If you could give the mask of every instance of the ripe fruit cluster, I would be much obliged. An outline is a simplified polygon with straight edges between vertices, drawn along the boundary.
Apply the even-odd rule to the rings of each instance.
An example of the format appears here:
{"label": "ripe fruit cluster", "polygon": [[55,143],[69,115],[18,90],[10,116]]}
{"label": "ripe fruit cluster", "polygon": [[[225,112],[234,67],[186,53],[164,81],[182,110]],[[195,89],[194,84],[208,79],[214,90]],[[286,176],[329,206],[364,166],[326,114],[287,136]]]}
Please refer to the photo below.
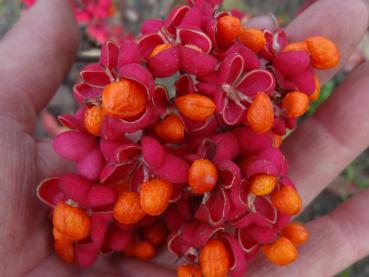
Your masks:
{"label": "ripe fruit cluster", "polygon": [[81,80],[74,88],[74,96],[81,106],[74,115],[62,115],[59,121],[72,130],[59,134],[54,141],[55,151],[62,157],[76,163],[77,174],[66,174],[45,180],[39,185],[38,192],[40,199],[53,208],[55,251],[68,262],[75,262],[82,266],[91,265],[100,253],[118,252],[144,260],[154,256],[158,246],[166,242],[168,250],[184,262],[176,269],[179,276],[211,276],[242,275],[260,250],[268,260],[277,265],[287,265],[297,258],[297,246],[305,242],[309,234],[300,223],[288,223],[292,217],[300,212],[302,204],[294,184],[287,176],[287,161],[279,148],[287,129],[295,128],[297,118],[305,113],[311,101],[319,96],[319,82],[313,69],[330,69],[339,63],[339,53],[333,42],[320,36],[310,37],[304,41],[289,43],[283,30],[273,32],[241,26],[239,18],[227,12],[215,12],[220,1],[190,0],[188,4],[177,7],[164,20],[152,19],[146,21],[136,42],[124,41],[118,45],[108,40],[102,48],[100,63],[87,65],[81,73]]}
{"label": "ripe fruit cluster", "polygon": [[[86,33],[90,39],[98,43],[99,45],[104,43],[108,39],[116,39],[118,40],[127,35],[122,25],[114,23],[113,17],[117,17],[117,8],[116,3],[112,0],[68,0],[75,15],[76,20],[81,26],[85,26]],[[22,0],[25,9],[31,8],[38,0]]]}

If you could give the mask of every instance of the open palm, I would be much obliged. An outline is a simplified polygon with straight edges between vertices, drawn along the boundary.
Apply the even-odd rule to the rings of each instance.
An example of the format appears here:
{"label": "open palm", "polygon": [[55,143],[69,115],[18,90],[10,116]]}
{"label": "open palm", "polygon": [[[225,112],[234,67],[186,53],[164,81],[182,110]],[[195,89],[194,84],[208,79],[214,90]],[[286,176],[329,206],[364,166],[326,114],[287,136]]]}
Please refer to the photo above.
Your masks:
{"label": "open palm", "polygon": [[[45,107],[73,62],[78,45],[78,32],[67,0],[40,0],[0,42],[0,150],[0,223],[0,276],[58,276],[85,275],[161,276],[174,276],[174,258],[164,253],[150,262],[143,263],[118,257],[100,258],[92,269],[84,270],[61,262],[51,251],[47,209],[37,200],[35,191],[37,183],[45,177],[65,171],[66,165],[53,153],[50,141],[37,139],[33,136],[37,114]],[[286,142],[284,149],[290,163],[290,176],[296,182],[305,204],[309,203],[344,167],[369,145],[369,113],[367,107],[369,103],[369,64],[364,64],[347,78],[328,101],[322,105],[314,116],[303,123]],[[310,241],[301,248],[299,260],[289,267],[277,268],[260,259],[250,268],[249,273],[254,276],[264,276],[268,274],[275,276],[331,276],[357,260],[369,254],[369,241],[367,237],[369,222],[368,203],[369,191],[363,191],[332,213],[308,224],[311,235]],[[356,47],[368,26],[369,14],[368,2],[364,0],[343,1],[339,0],[321,0],[292,22],[287,28],[287,33],[292,41],[319,34],[333,39],[339,47],[344,61]],[[320,80],[324,82],[334,75],[337,69],[320,75]]]}

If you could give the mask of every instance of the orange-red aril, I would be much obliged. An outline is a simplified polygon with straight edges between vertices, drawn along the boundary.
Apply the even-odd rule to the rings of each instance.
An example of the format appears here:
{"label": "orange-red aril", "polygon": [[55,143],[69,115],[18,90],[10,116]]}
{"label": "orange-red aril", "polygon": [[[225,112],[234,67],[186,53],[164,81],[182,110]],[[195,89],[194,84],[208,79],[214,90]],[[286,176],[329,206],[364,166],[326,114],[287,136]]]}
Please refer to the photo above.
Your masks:
{"label": "orange-red aril", "polygon": [[157,216],[163,213],[168,206],[173,190],[173,185],[165,180],[159,179],[152,179],[142,184],[140,188],[140,200],[141,206],[144,212],[152,216]]}
{"label": "orange-red aril", "polygon": [[145,215],[145,213],[141,206],[140,201],[140,195],[136,192],[123,192],[118,199],[115,205],[114,210],[114,218],[119,222],[123,224],[133,224],[139,222]]}
{"label": "orange-red aril", "polygon": [[209,98],[205,96],[198,94],[194,93],[190,93],[176,98],[175,103],[177,107],[182,114],[190,119],[197,121],[203,121],[207,119],[214,114],[216,107],[214,102]]}
{"label": "orange-red aril", "polygon": [[159,138],[166,142],[173,143],[180,143],[184,138],[185,134],[185,130],[184,125],[182,121],[177,115],[173,114],[166,116],[162,121],[159,122],[154,125],[154,130],[156,134],[157,134]]}
{"label": "orange-red aril", "polygon": [[269,96],[262,92],[259,92],[253,102],[249,108],[247,112],[247,120],[254,132],[258,134],[264,133],[268,131],[273,127],[274,119],[274,110],[273,105]]}
{"label": "orange-red aril", "polygon": [[200,159],[194,161],[189,169],[188,182],[192,192],[196,194],[202,194],[208,192],[212,190],[216,184],[218,179],[218,175],[216,167],[210,160],[204,159]]}
{"label": "orange-red aril", "polygon": [[301,199],[296,191],[296,190],[291,187],[287,186],[283,186],[280,190],[273,193],[271,199],[273,204],[279,212],[290,215],[295,215],[299,213],[301,209],[302,205],[302,203]]}
{"label": "orange-red aril", "polygon": [[84,126],[89,133],[96,136],[100,136],[100,131],[102,122],[104,118],[105,114],[104,110],[102,108],[95,106],[92,107],[87,109],[85,113],[84,122]]}
{"label": "orange-red aril", "polygon": [[130,119],[138,116],[144,112],[148,100],[147,93],[144,87],[133,80],[123,79],[119,81],[111,83],[104,88],[102,95],[102,106],[106,114],[110,116],[122,119]]}
{"label": "orange-red aril", "polygon": [[297,257],[298,253],[296,248],[293,243],[286,238],[285,237],[281,237],[275,241],[271,244],[265,245],[262,247],[262,251],[266,258],[274,264],[277,265],[282,266],[287,265],[295,261]]}

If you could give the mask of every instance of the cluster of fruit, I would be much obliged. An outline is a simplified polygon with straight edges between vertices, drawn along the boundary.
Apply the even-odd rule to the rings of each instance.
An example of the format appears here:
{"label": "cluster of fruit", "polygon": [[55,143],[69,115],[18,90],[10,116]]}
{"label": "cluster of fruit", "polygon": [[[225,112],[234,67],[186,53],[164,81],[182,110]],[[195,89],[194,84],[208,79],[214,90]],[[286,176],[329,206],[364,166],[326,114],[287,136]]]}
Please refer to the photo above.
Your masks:
{"label": "cluster of fruit", "polygon": [[59,121],[72,130],[59,134],[54,141],[55,151],[64,159],[75,162],[77,174],[66,174],[45,180],[39,185],[38,194],[41,200],[52,207],[54,245],[56,251],[64,260],[86,266],[91,265],[100,253],[118,252],[144,260],[153,257],[161,245],[166,242],[168,250],[179,257],[183,264],[177,268],[178,276],[237,276],[243,274],[259,251],[274,264],[286,266],[297,258],[297,247],[309,237],[306,229],[300,223],[289,223],[291,217],[299,213],[302,205],[294,184],[287,176],[287,161],[279,148],[287,129],[295,129],[296,119],[307,111],[310,102],[318,98],[320,87],[315,71],[335,67],[339,61],[339,51],[329,39],[317,36],[302,41],[289,43],[283,30],[272,32],[242,26],[239,18],[224,11],[216,13],[219,1],[189,0],[187,4],[175,8],[164,20],[154,19],[145,22],[136,41],[123,41],[119,45],[109,41],[103,45],[99,62],[85,67],[81,73],[81,80],[74,88],[74,95],[81,108],[73,115],[62,115]]}
{"label": "cluster of fruit", "polygon": [[[121,40],[126,35],[122,25],[113,22],[113,17],[115,17],[117,13],[117,9],[116,5],[113,0],[68,0],[73,10],[76,19],[78,23],[86,28],[86,32],[89,38],[99,44],[103,44],[107,39]],[[35,4],[37,0],[22,0],[23,5],[26,9],[31,8]]]}

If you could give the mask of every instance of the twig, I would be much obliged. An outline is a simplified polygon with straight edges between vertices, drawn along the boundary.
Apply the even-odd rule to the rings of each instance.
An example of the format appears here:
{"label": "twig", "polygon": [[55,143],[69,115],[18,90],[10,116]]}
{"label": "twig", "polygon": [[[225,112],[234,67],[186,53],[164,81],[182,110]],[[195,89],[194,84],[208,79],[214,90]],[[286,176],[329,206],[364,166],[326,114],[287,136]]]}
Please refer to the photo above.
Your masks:
{"label": "twig", "polygon": [[83,63],[96,62],[99,60],[100,54],[100,50],[96,48],[92,48],[94,49],[91,49],[79,52],[77,56],[76,61],[77,62]]}

